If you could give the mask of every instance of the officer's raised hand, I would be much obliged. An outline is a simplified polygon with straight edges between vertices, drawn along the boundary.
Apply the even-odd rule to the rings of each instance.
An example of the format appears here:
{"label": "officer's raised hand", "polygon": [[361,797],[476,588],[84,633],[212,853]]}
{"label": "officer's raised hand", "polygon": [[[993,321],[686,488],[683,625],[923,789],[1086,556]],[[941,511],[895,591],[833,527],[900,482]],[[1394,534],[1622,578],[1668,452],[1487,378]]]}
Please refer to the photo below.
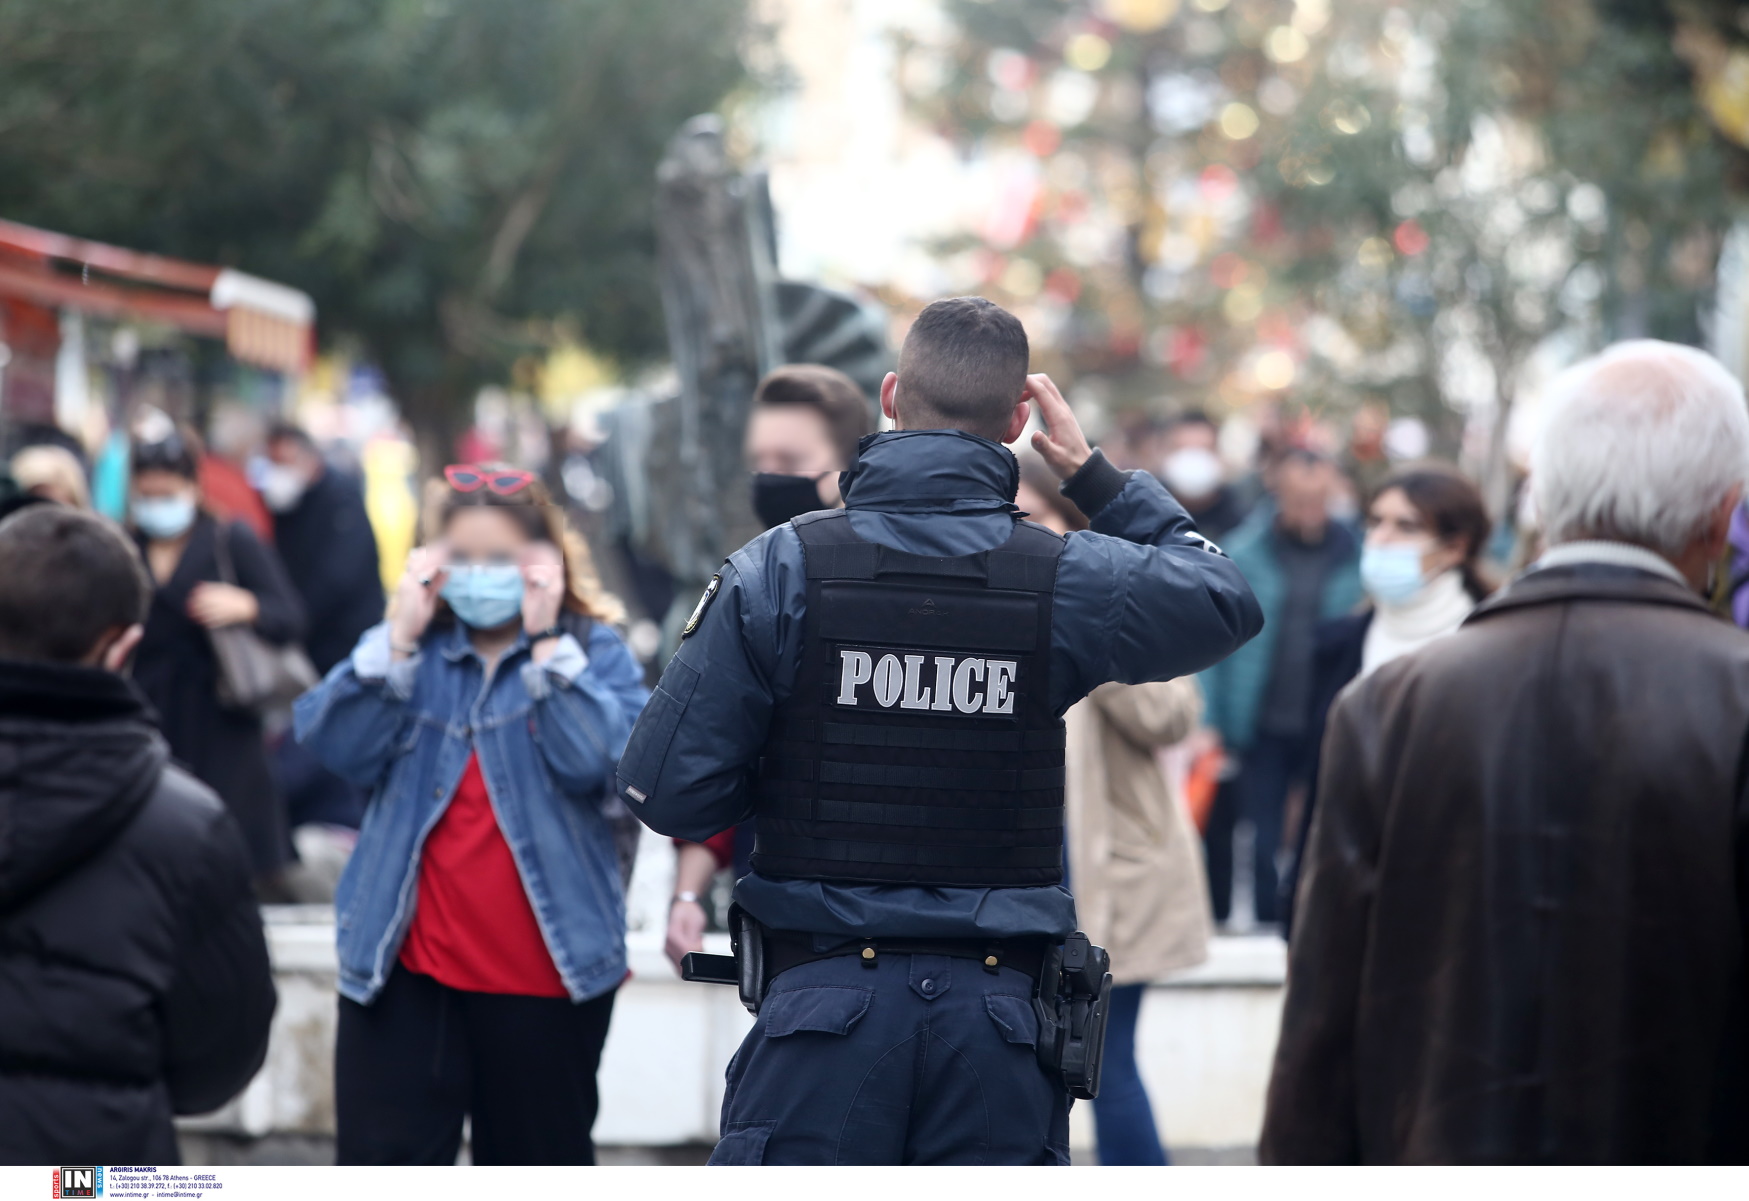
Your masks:
{"label": "officer's raised hand", "polygon": [[1040,415],[1048,429],[1032,434],[1031,444],[1060,478],[1067,480],[1086,463],[1092,451],[1068,403],[1055,383],[1044,373],[1028,375],[1025,394],[1038,404]]}

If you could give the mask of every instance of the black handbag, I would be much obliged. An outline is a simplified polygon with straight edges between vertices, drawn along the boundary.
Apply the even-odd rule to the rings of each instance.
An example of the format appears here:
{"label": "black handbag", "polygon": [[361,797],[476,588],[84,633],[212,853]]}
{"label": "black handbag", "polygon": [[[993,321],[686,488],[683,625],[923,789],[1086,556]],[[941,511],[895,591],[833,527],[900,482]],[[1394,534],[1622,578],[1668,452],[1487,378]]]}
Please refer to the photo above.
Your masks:
{"label": "black handbag", "polygon": [[[302,648],[294,644],[277,646],[262,638],[251,626],[242,623],[207,630],[219,668],[217,691],[221,706],[264,713],[287,706],[319,681],[319,676]],[[230,527],[221,526],[216,530],[215,551],[221,583],[238,586],[229,544]]]}

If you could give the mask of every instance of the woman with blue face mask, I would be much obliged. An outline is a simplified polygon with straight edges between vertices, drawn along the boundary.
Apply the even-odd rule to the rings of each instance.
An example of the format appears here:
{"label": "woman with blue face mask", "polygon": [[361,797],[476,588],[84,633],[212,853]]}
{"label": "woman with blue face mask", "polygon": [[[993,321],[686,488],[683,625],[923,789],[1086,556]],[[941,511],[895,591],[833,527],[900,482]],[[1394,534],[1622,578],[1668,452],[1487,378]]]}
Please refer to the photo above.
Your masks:
{"label": "woman with blue face mask", "polygon": [[285,812],[270,770],[261,717],[253,710],[229,708],[218,700],[219,670],[209,631],[245,623],[270,644],[290,644],[303,636],[303,608],[276,555],[246,525],[222,523],[204,509],[198,481],[201,447],[192,431],[165,423],[154,438],[141,440],[133,447],[130,472],[129,521],[155,588],[132,672],[151,704],[174,757],[219,795],[239,822],[252,859],[258,890],[266,899],[286,899],[281,874],[294,858]]}
{"label": "woman with blue face mask", "polygon": [[[1491,527],[1479,489],[1456,469],[1437,463],[1424,463],[1395,472],[1381,484],[1367,510],[1367,532],[1360,564],[1361,578],[1371,603],[1366,611],[1327,622],[1318,629],[1314,648],[1311,745],[1320,746],[1329,710],[1337,694],[1351,681],[1456,630],[1495,586],[1481,560]],[[1316,798],[1317,762],[1313,762],[1310,788],[1297,832],[1295,864],[1281,876],[1284,931],[1290,929],[1299,854],[1303,852]]]}
{"label": "woman with blue face mask", "polygon": [[610,626],[621,611],[597,586],[584,546],[531,473],[489,466],[451,466],[434,538],[411,555],[387,619],[296,706],[296,733],[320,760],[370,794],[363,827],[337,895],[340,1008],[336,1061],[338,1157],[342,1164],[449,1164],[457,1158],[464,1119],[472,1118],[472,1161],[483,1164],[592,1163],[597,1067],[618,986],[626,975],[624,886],[637,828],[611,789],[617,760],[646,698],[641,669]]}

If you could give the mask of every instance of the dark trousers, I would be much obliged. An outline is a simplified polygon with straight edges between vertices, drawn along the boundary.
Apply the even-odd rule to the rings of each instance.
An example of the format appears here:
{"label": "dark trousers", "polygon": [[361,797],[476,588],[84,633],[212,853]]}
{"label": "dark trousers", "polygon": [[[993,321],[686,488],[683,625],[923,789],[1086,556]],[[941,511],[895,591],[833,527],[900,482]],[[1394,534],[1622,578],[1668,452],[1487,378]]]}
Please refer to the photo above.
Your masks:
{"label": "dark trousers", "polygon": [[1146,984],[1114,986],[1111,994],[1100,1093],[1093,1105],[1099,1162],[1103,1166],[1163,1166],[1169,1162],[1159,1138],[1157,1126],[1135,1054],[1135,1037]]}
{"label": "dark trousers", "polygon": [[1259,922],[1272,923],[1279,920],[1278,882],[1276,857],[1282,846],[1285,803],[1292,786],[1303,781],[1307,759],[1305,738],[1261,734],[1240,754],[1238,774],[1220,784],[1203,839],[1215,921],[1224,923],[1230,915],[1233,874],[1233,834],[1238,821],[1249,820],[1254,826],[1253,873],[1256,917]]}
{"label": "dark trousers", "polygon": [[379,997],[369,1007],[341,998],[336,1055],[338,1162],[344,1165],[449,1165],[457,1161],[464,1116],[471,1117],[472,1161],[484,1165],[574,1165],[595,1163],[591,1132],[598,1108],[596,1073],[614,1002],[613,992],[577,1005],[567,999],[486,994],[453,989],[396,965]]}
{"label": "dark trousers", "polygon": [[774,980],[756,1023],[729,1066],[720,1141],[710,1161],[716,1164],[1061,1164],[1068,1163],[1068,1093],[1040,1065],[1035,1048],[1038,1026],[1031,1002],[1033,979],[1009,967],[987,972],[977,960],[939,956],[882,954],[872,969],[854,955],[818,961],[787,970]]}

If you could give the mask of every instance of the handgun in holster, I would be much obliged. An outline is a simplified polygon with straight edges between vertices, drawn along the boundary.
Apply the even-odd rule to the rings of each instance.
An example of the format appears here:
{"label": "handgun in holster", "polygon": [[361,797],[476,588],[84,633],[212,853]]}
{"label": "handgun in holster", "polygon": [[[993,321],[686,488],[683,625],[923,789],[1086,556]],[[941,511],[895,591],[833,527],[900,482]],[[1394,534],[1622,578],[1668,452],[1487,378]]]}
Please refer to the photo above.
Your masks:
{"label": "handgun in holster", "polygon": [[1039,1024],[1038,1057],[1047,1071],[1060,1076],[1072,1097],[1092,1101],[1099,1092],[1112,981],[1109,954],[1102,948],[1092,945],[1085,934],[1079,932],[1069,935],[1061,945],[1047,949],[1034,998]]}
{"label": "handgun in holster", "polygon": [[763,926],[737,905],[731,905],[729,917],[732,954],[728,956],[691,952],[682,957],[681,974],[685,981],[736,985],[743,1005],[756,1016],[766,992],[765,946]]}

